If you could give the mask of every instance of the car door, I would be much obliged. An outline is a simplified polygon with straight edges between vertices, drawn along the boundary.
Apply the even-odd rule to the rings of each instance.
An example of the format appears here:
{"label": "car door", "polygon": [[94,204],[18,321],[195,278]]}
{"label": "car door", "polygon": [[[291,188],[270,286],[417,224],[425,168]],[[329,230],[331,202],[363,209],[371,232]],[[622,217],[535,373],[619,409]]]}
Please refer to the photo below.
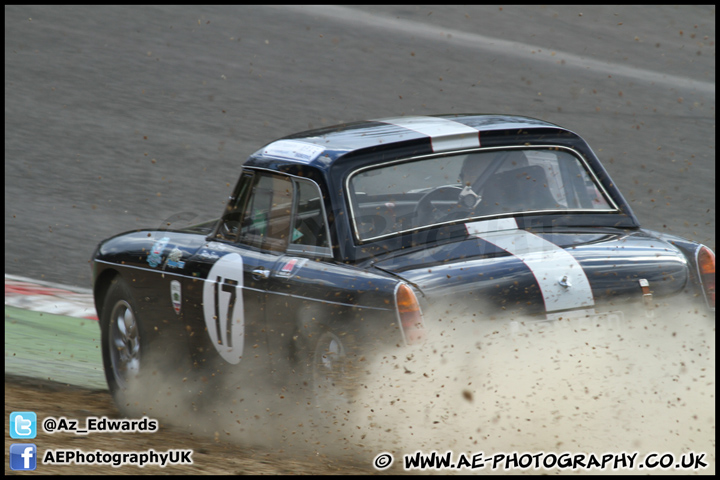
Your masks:
{"label": "car door", "polygon": [[[302,328],[307,334],[309,325],[304,320],[312,321],[313,317],[321,317],[329,313],[326,302],[329,294],[335,300],[333,293],[337,286],[332,252],[326,212],[323,199],[319,186],[314,182],[305,178],[293,177],[294,195],[294,203],[291,223],[292,229],[286,250],[279,258],[275,268],[271,273],[268,285],[269,298],[274,299],[266,305],[266,326],[265,331],[272,365],[279,367],[291,360],[295,348],[293,344],[298,328]],[[305,323],[304,327],[299,327],[299,323]]]}
{"label": "car door", "polygon": [[268,301],[268,287],[271,277],[280,256],[285,253],[289,239],[293,196],[293,184],[288,177],[267,172],[246,172],[242,176],[214,235],[192,258],[192,270],[204,279],[202,287],[194,289],[202,301],[195,303],[198,316],[204,320],[206,334],[215,351],[229,364],[239,364],[250,355],[261,362],[267,353],[266,337],[262,334],[265,321],[265,308]]}

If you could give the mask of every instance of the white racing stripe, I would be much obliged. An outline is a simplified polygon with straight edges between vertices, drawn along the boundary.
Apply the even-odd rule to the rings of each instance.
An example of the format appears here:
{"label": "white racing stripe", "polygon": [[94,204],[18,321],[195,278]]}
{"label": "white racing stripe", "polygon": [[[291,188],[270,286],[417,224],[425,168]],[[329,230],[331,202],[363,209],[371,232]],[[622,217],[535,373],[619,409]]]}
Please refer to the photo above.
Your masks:
{"label": "white racing stripe", "polygon": [[533,273],[544,298],[546,311],[549,317],[552,312],[575,309],[588,309],[586,313],[590,314],[594,313],[594,299],[588,279],[578,261],[564,249],[536,235],[521,229],[507,229],[511,223],[506,221],[501,226],[503,230],[493,231],[483,222],[474,222],[466,224],[468,233],[491,243],[519,258]]}
{"label": "white racing stripe", "polygon": [[492,219],[467,223],[465,224],[469,235],[477,235],[492,232],[507,230],[518,230],[518,225],[516,219],[511,217],[512,218],[506,218]]}
{"label": "white racing stripe", "polygon": [[431,138],[432,147],[434,152],[472,148],[476,148],[480,146],[479,130],[455,121],[443,118],[422,116],[409,116],[407,117],[384,118],[377,121],[398,126],[424,134]]}

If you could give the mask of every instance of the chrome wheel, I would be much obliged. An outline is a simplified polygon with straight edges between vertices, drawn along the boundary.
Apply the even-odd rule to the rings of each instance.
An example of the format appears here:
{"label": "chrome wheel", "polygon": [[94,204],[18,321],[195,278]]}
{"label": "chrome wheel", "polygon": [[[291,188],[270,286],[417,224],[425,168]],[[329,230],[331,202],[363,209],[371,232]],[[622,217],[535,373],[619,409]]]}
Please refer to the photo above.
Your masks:
{"label": "chrome wheel", "polygon": [[316,344],[313,359],[313,381],[315,401],[322,411],[327,411],[331,413],[351,401],[352,393],[352,379],[350,373],[350,365],[348,361],[348,353],[341,338],[331,332],[327,331],[322,333]]}
{"label": "chrome wheel", "polygon": [[137,377],[140,371],[140,337],[138,324],[130,304],[124,300],[119,300],[113,307],[110,318],[110,330],[108,338],[108,344],[112,369],[115,380],[120,388],[126,388],[131,380]]}

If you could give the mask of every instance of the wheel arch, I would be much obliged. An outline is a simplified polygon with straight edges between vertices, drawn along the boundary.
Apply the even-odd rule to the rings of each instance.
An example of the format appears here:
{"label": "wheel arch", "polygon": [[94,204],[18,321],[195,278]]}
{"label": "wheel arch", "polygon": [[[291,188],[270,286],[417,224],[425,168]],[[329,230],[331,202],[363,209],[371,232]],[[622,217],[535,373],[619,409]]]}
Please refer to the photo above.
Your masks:
{"label": "wheel arch", "polygon": [[99,317],[102,312],[109,288],[115,278],[121,276],[120,272],[113,268],[109,268],[100,273],[96,279],[93,288],[93,294],[95,307]]}

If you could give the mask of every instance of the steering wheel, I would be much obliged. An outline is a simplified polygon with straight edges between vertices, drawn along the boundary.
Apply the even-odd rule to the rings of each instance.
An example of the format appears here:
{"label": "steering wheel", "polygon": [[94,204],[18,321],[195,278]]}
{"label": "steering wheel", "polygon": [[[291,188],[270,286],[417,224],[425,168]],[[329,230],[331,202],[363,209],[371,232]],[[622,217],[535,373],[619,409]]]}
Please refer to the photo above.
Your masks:
{"label": "steering wheel", "polygon": [[413,214],[414,226],[418,227],[435,223],[448,217],[456,215],[457,209],[457,203],[454,204],[454,208],[449,212],[435,208],[432,202],[440,200],[448,200],[451,192],[456,192],[455,198],[456,203],[462,188],[454,185],[438,186],[422,196],[415,207]]}

